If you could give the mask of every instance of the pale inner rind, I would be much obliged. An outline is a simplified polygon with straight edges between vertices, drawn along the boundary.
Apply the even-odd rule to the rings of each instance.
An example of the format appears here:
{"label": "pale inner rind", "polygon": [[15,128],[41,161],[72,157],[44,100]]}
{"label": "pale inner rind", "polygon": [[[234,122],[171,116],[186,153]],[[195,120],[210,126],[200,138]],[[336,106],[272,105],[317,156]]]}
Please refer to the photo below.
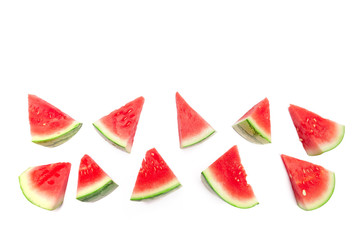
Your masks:
{"label": "pale inner rind", "polygon": [[249,208],[254,206],[258,204],[256,197],[242,201],[242,200],[232,197],[230,193],[224,189],[221,183],[215,180],[216,178],[209,169],[207,169],[203,171],[203,176],[204,174],[205,178],[210,185],[217,194],[225,201],[234,206],[241,208]]}
{"label": "pale inner rind", "polygon": [[337,131],[338,133],[336,137],[336,138],[333,139],[333,141],[326,144],[323,144],[320,146],[319,147],[323,153],[330,150],[334,148],[338,145],[339,145],[343,138],[345,133],[345,126],[340,124],[337,126],[338,130]]}
{"label": "pale inner rind", "polygon": [[63,198],[61,199],[57,199],[57,196],[52,196],[39,191],[31,185],[31,180],[29,174],[29,170],[30,172],[32,168],[28,168],[25,172],[20,175],[19,179],[21,190],[22,188],[23,193],[28,200],[34,204],[42,208],[50,210],[54,209],[61,205],[62,201],[63,203]]}
{"label": "pale inner rind", "polygon": [[48,140],[54,139],[69,132],[78,126],[80,123],[76,121],[73,122],[73,123],[66,128],[65,129],[61,129],[61,131],[57,131],[57,132],[50,135],[44,135],[46,134],[40,135],[32,134],[32,141],[35,142],[47,141]]}
{"label": "pale inner rind", "polygon": [[108,129],[100,120],[97,121],[92,124],[100,131],[101,135],[102,134],[112,142],[121,147],[125,149],[129,152],[128,145],[128,144],[127,140],[123,139],[118,136],[114,134],[109,130]]}
{"label": "pale inner rind", "polygon": [[181,185],[180,184],[180,183],[176,178],[174,179],[168,183],[157,188],[151,189],[147,191],[143,191],[139,193],[132,193],[131,198],[133,200],[148,198],[156,196],[169,191]]}
{"label": "pale inner rind", "polygon": [[237,132],[246,139],[252,142],[259,143],[269,143],[271,142],[271,138],[269,135],[265,134],[263,130],[258,126],[255,120],[250,117],[247,118],[237,122],[233,125],[234,130]]}
{"label": "pale inner rind", "polygon": [[333,172],[329,172],[329,178],[327,186],[328,186],[327,190],[325,191],[321,197],[320,197],[315,201],[314,201],[310,204],[303,204],[300,202],[298,202],[298,204],[302,209],[307,210],[312,210],[320,207],[326,203],[331,197],[333,193],[335,186],[335,175]]}
{"label": "pale inner rind", "polygon": [[80,198],[84,196],[92,193],[96,191],[101,188],[109,182],[113,180],[108,176],[104,176],[101,180],[98,180],[92,184],[86,187],[84,187],[78,190],[77,193],[77,198]]}
{"label": "pale inner rind", "polygon": [[208,137],[216,131],[210,126],[209,126],[206,128],[201,132],[194,137],[190,137],[185,139],[182,139],[181,144],[182,149],[184,147],[186,147],[192,145],[201,141]]}

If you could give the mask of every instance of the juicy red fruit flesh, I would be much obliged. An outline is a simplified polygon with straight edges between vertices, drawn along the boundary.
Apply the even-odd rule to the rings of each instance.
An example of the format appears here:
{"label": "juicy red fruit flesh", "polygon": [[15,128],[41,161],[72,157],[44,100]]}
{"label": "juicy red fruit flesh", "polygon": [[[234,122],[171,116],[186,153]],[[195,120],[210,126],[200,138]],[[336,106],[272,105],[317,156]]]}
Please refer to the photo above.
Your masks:
{"label": "juicy red fruit flesh", "polygon": [[58,191],[59,189],[64,187],[63,185],[64,181],[58,181],[58,179],[63,180],[62,178],[65,176],[68,176],[70,170],[71,164],[69,163],[60,163],[56,164],[46,165],[43,166],[35,167],[31,173],[31,179],[34,186],[44,192],[49,192],[49,193]]}
{"label": "juicy red fruit flesh", "polygon": [[311,210],[317,208],[326,203],[331,196],[334,188],[334,174],[323,167],[306,161],[301,160],[285,155],[281,155],[284,164],[289,177],[294,194],[297,202],[300,207],[306,210]]}
{"label": "juicy red fruit flesh", "polygon": [[64,129],[69,126],[74,122],[74,119],[57,108],[48,103],[40,98],[34,95],[28,94],[28,102],[29,120],[32,134],[39,135],[55,133],[59,129]]}
{"label": "juicy red fruit flesh", "polygon": [[241,163],[237,146],[235,145],[223,155],[219,161],[215,161],[210,167],[212,172],[215,177],[218,176],[222,178],[218,179],[223,183],[222,186],[230,193],[235,197],[244,198],[250,198],[254,197],[254,193],[250,185],[247,183],[246,178],[247,175],[243,166]]}
{"label": "juicy red fruit flesh", "polygon": [[[78,179],[78,184],[82,187],[80,188],[86,187],[91,185],[98,180],[102,179],[108,175],[99,167],[99,166],[96,162],[87,155],[84,155],[82,159],[81,158],[81,163],[79,169],[79,174],[82,177]],[[90,172],[90,173],[87,172],[91,171]]]}
{"label": "juicy red fruit flesh", "polygon": [[156,186],[164,184],[171,180],[175,177],[173,173],[161,156],[154,147],[153,149],[147,151],[140,170],[139,175],[136,182],[134,190],[136,192],[140,192]]}
{"label": "juicy red fruit flesh", "polygon": [[322,153],[330,150],[338,145],[342,140],[344,133],[344,126],[337,123],[328,119],[326,119],[306,109],[299,107],[295,105],[290,105],[289,110],[292,120],[297,132],[299,139],[302,144],[308,155],[318,155]]}

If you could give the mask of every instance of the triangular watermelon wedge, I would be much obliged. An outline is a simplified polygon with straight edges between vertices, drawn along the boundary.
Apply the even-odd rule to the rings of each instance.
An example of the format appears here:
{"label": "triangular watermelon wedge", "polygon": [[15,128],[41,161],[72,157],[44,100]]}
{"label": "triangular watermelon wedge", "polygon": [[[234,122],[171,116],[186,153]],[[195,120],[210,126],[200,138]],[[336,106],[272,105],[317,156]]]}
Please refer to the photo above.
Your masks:
{"label": "triangular watermelon wedge", "polygon": [[115,146],[130,153],[132,148],[135,135],[138,123],[141,113],[144,102],[144,97],[139,97],[134,100],[130,102],[118,109],[105,116],[93,123],[96,129],[101,133],[103,137]]}
{"label": "triangular watermelon wedge", "polygon": [[78,179],[77,192],[76,199],[86,202],[93,202],[99,200],[108,195],[115,190],[118,186],[103,170],[90,156],[84,155],[80,163],[78,174]]}
{"label": "triangular watermelon wedge", "polygon": [[331,197],[333,193],[335,186],[335,174],[321,166],[305,161],[292,157],[285,155],[281,155],[284,164],[290,180],[291,184],[297,203],[299,207],[305,210],[313,210],[318,208],[324,205]]}
{"label": "triangular watermelon wedge", "polygon": [[61,162],[60,163],[56,163],[38,166],[29,168],[25,171],[19,176],[19,180],[20,186],[24,195],[29,201],[35,205],[48,210],[53,210],[61,206],[63,202],[68,181],[68,179],[71,167],[71,163]]}
{"label": "triangular watermelon wedge", "polygon": [[267,98],[265,98],[254,106],[247,112],[232,126],[236,132],[237,132],[243,137],[249,141],[255,143],[263,144],[267,143],[271,143],[271,130],[270,115],[269,102]]}
{"label": "triangular watermelon wedge", "polygon": [[223,200],[232,205],[239,208],[249,208],[253,207],[258,204],[258,202],[255,196],[252,188],[247,182],[246,177],[246,173],[241,161],[237,146],[236,145],[231,148],[214,162],[206,169],[202,173],[205,179],[210,186]]}
{"label": "triangular watermelon wedge", "polygon": [[177,91],[176,94],[176,102],[177,112],[178,130],[180,147],[183,148],[193,145],[202,141],[214,133],[215,131],[194,109],[190,107],[190,106],[182,97]]}
{"label": "triangular watermelon wedge", "polygon": [[345,130],[345,126],[328,119],[326,119],[304,108],[299,107],[295,105],[289,105],[289,112],[290,114],[300,140],[306,152],[310,156],[319,155],[330,150],[334,148],[340,144],[344,136]]}
{"label": "triangular watermelon wedge", "polygon": [[180,186],[181,185],[177,178],[161,156],[154,147],[146,152],[145,158],[143,159],[141,167],[138,174],[131,198],[131,200],[139,200],[151,198],[168,192]]}
{"label": "triangular watermelon wedge", "polygon": [[30,129],[32,138],[32,142],[45,146],[50,147],[54,147],[59,145],[65,142],[75,135],[79,130],[81,128],[82,124],[71,117],[54,106],[40,98],[34,95],[28,94],[28,106]]}

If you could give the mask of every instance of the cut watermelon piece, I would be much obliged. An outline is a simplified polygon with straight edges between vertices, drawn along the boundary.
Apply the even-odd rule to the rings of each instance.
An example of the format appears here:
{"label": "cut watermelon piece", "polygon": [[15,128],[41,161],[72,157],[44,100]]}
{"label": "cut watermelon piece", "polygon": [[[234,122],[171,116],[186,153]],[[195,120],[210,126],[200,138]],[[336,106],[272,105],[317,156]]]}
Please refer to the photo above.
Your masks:
{"label": "cut watermelon piece", "polygon": [[249,141],[255,143],[263,144],[267,143],[271,143],[271,130],[270,115],[269,102],[267,98],[265,98],[253,107],[244,115],[232,126],[236,132],[237,132],[243,137]]}
{"label": "cut watermelon piece", "polygon": [[285,155],[281,155],[284,164],[290,180],[291,184],[297,203],[299,207],[305,210],[313,210],[318,208],[324,205],[331,197],[333,193],[335,186],[335,175],[332,171],[327,170],[321,166],[317,165]]}
{"label": "cut watermelon piece", "polygon": [[312,112],[300,107],[294,105],[290,105],[289,110],[293,123],[295,127],[300,140],[307,154],[311,156],[319,155],[334,148],[340,144],[344,136],[345,130],[345,126],[324,118]]}
{"label": "cut watermelon piece", "polygon": [[93,202],[99,200],[108,195],[115,190],[118,186],[99,166],[90,156],[84,155],[82,159],[79,167],[77,192],[76,199],[86,202]]}
{"label": "cut watermelon piece", "polygon": [[208,137],[214,133],[215,131],[195,110],[190,107],[186,101],[182,98],[178,92],[176,92],[177,119],[178,123],[178,131],[179,135],[180,147],[183,148],[193,145],[200,142]]}
{"label": "cut watermelon piece", "polygon": [[118,109],[112,112],[108,115],[103,117],[97,121],[93,123],[96,129],[101,133],[103,137],[115,146],[130,153],[132,148],[135,135],[138,123],[144,102],[144,97],[139,97],[134,100],[130,102]]}
{"label": "cut watermelon piece", "polygon": [[241,161],[237,146],[235,145],[214,162],[206,169],[202,173],[205,179],[210,186],[223,200],[232,205],[239,208],[249,208],[253,207],[258,204],[258,202],[255,196],[252,188],[247,182],[246,177],[246,173]]}
{"label": "cut watermelon piece", "polygon": [[147,150],[145,157],[142,162],[142,165],[139,171],[133,191],[131,198],[131,200],[140,200],[155,197],[162,194],[166,193],[180,186],[182,186],[172,171],[168,166],[164,160],[154,147],[153,149]]}
{"label": "cut watermelon piece", "polygon": [[44,146],[53,147],[57,146],[65,142],[75,135],[78,132],[82,125],[83,124],[75,120],[68,115],[44,100],[34,95],[28,94],[28,107],[30,127],[32,139],[32,143],[33,142]]}
{"label": "cut watermelon piece", "polygon": [[69,175],[71,167],[71,163],[56,163],[38,166],[34,167],[30,167],[19,176],[19,180],[20,186],[25,197],[33,204],[45,209],[49,210],[53,210],[61,206],[63,202],[67,185]]}

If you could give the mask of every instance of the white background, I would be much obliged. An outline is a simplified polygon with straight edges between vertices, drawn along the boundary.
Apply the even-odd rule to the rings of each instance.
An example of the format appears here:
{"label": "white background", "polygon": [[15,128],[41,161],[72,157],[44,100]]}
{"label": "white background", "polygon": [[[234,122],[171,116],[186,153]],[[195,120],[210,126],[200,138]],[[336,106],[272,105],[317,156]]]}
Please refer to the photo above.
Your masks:
{"label": "white background", "polygon": [[[5,0],[0,2],[0,94],[1,118],[0,158],[1,164],[0,239],[203,239],[207,238],[236,239],[326,239],[330,237],[359,240],[360,191],[359,186],[359,102],[358,89],[360,54],[360,3],[356,1],[277,1],[186,1],[158,0],[132,1],[9,1]],[[200,173],[234,144],[238,145],[241,158],[251,184],[260,204],[250,209],[238,209],[226,203],[206,188],[200,178]],[[280,157],[282,153],[318,164],[336,173],[335,192],[327,204],[317,210],[306,212],[297,206]],[[23,196],[18,183],[18,177],[27,167],[61,161],[72,162],[72,167],[64,203],[57,211],[46,211],[31,204]],[[27,114],[27,93],[36,94],[83,123],[83,127],[71,140],[55,148],[45,148],[31,142]],[[287,109],[290,103],[299,105],[346,126],[344,141],[334,150],[315,157],[307,156],[298,139]],[[181,182],[182,187],[164,196],[149,201],[135,202],[129,200],[142,159],[146,151],[155,146]],[[145,102],[131,154],[120,151],[102,139],[91,123],[139,96],[144,96]],[[95,203],[84,203],[76,200],[77,172],[81,157],[87,153],[120,185],[112,194]],[[216,133],[204,142],[187,149],[180,149],[178,141],[175,100],[176,91],[215,128]],[[266,145],[257,145],[246,142],[230,126],[250,108],[266,96],[270,102],[273,143]]]}

